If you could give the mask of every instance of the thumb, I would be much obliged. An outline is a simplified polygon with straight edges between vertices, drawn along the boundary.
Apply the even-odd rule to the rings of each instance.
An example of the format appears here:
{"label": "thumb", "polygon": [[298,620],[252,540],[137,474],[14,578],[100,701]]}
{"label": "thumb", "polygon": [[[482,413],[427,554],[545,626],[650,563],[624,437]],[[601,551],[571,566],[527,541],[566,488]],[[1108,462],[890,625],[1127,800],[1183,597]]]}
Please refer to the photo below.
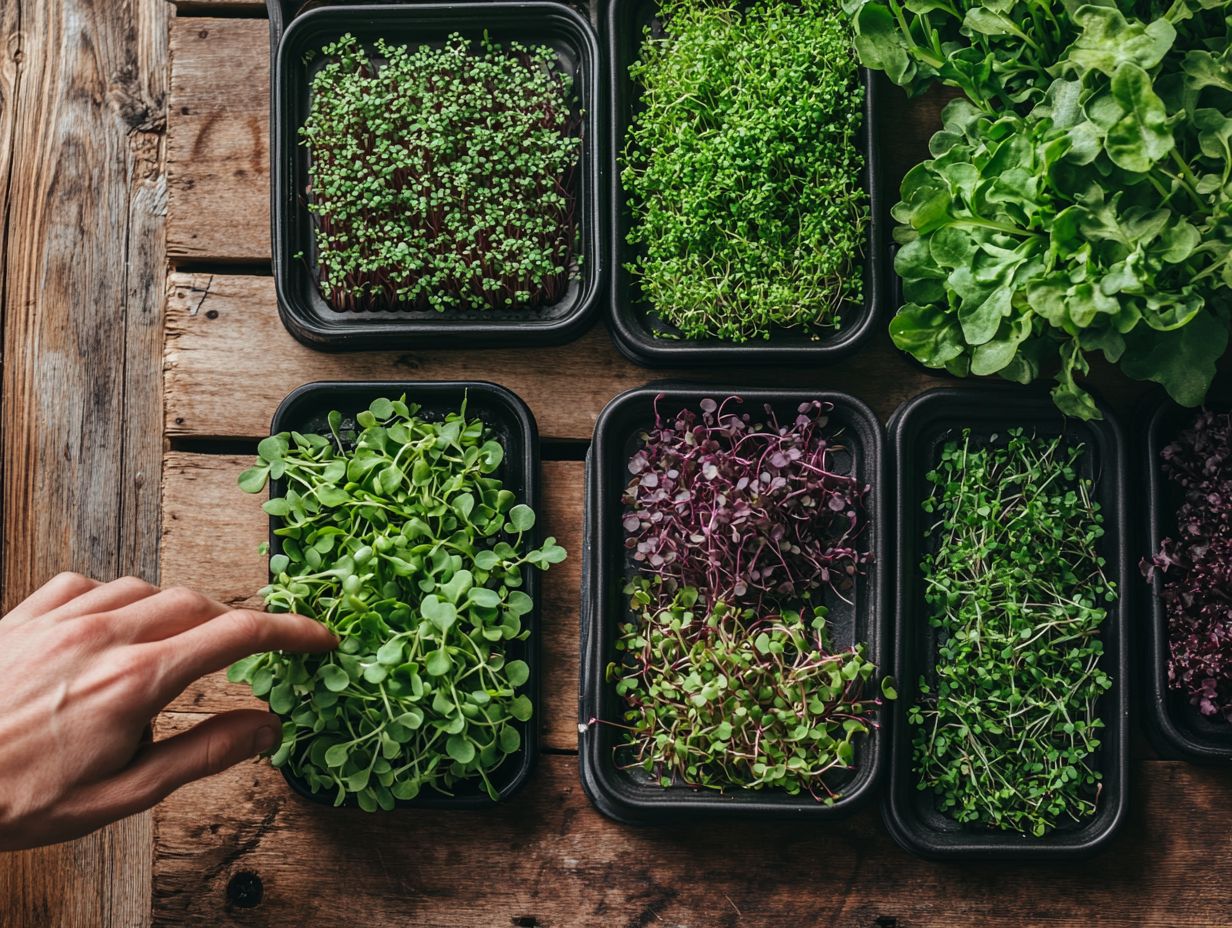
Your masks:
{"label": "thumb", "polygon": [[94,787],[88,800],[93,812],[103,814],[110,820],[148,809],[185,784],[218,773],[247,759],[277,747],[281,740],[282,724],[278,716],[261,710],[234,710],[206,719],[187,731],[148,746],[120,773]]}

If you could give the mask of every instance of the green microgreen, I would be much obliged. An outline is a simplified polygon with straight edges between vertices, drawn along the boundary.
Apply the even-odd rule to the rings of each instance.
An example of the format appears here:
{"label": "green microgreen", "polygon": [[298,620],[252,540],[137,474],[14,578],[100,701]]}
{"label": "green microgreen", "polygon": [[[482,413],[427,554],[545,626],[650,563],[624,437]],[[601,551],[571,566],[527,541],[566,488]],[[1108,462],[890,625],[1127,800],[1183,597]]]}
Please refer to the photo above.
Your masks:
{"label": "green microgreen", "polygon": [[309,153],[308,208],[314,219],[319,289],[335,310],[417,309],[422,310],[537,308],[559,302],[578,268],[575,176],[581,145],[581,111],[574,105],[572,79],[549,46],[497,45],[486,37],[476,44],[453,34],[442,47],[405,47],[378,40],[370,51],[350,34],[323,49],[324,62],[313,76],[309,114],[299,134]]}
{"label": "green microgreen", "polygon": [[628,242],[639,250],[628,267],[653,312],[688,339],[714,338],[738,342],[767,338],[783,328],[817,339],[839,325],[839,311],[863,300],[862,257],[869,210],[858,141],[863,124],[863,97],[849,25],[836,0],[759,0],[747,6],[734,0],[667,0],[659,5],[660,32],[647,27],[639,59],[629,70],[641,96],[627,136],[622,179],[633,217]]}
{"label": "green microgreen", "polygon": [[238,479],[245,492],[259,493],[270,478],[282,483],[263,509],[278,520],[274,533],[282,549],[270,558],[271,583],[261,591],[270,611],[299,613],[321,621],[341,639],[337,650],[327,655],[259,654],[236,663],[228,673],[233,682],[245,682],[284,719],[283,740],[272,759],[317,792],[332,792],[340,805],[349,795],[365,810],[387,809],[428,789],[450,796],[458,785],[477,780],[496,799],[490,774],[521,747],[521,728],[534,711],[525,690],[530,666],[515,655],[531,634],[525,623],[535,604],[525,590],[528,570],[562,562],[566,552],[551,538],[534,543],[535,514],[500,479],[504,448],[479,419],[467,416],[465,401],[459,411],[431,419],[403,399],[378,399],[351,421],[330,412],[328,434],[288,432],[261,441],[258,464]]}
{"label": "green microgreen", "polygon": [[[635,619],[621,626],[615,648],[627,658],[608,665],[607,678],[627,703],[625,714],[627,766],[653,776],[664,788],[678,784],[716,790],[776,788],[792,795],[805,793],[829,805],[841,796],[827,781],[855,763],[855,737],[870,733],[879,699],[861,695],[875,670],[862,645],[834,653],[828,649],[824,607],[762,615],[718,604],[706,615],[698,589],[675,587],[664,606],[657,581],[639,577],[627,589]],[[892,686],[885,686],[885,696],[893,698]]]}
{"label": "green microgreen", "polygon": [[1112,685],[1101,665],[1100,627],[1117,595],[1098,549],[1105,530],[1091,480],[1080,475],[1085,446],[1011,430],[1003,441],[979,442],[967,431],[943,447],[937,467],[926,475],[933,491],[922,507],[934,521],[924,533],[929,549],[921,564],[929,620],[937,635],[935,666],[919,680],[920,697],[909,712],[919,790],[931,791],[940,810],[959,821],[1040,837],[1064,823],[1093,816],[1099,799],[1100,698]]}

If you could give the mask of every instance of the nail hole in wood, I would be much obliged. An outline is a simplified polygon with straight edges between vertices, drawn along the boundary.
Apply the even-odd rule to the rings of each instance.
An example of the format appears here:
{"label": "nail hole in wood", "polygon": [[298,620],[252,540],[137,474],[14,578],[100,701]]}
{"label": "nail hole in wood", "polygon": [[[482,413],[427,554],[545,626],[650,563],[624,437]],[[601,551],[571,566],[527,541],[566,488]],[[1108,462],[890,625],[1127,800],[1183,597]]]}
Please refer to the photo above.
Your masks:
{"label": "nail hole in wood", "polygon": [[261,903],[263,896],[263,883],[259,875],[251,871],[240,871],[230,878],[227,888],[227,899],[230,905],[240,908],[254,908]]}

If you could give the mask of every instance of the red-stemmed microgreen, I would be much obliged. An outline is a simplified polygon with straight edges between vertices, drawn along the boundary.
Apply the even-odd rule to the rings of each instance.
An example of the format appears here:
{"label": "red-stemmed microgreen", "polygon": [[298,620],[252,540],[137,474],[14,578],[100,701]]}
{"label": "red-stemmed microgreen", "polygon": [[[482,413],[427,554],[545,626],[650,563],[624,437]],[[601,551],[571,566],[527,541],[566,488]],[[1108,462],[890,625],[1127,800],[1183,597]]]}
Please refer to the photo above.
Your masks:
{"label": "red-stemmed microgreen", "polygon": [[1176,516],[1176,537],[1164,538],[1157,553],[1141,563],[1144,573],[1151,579],[1157,570],[1162,578],[1161,599],[1166,616],[1169,647],[1168,678],[1170,688],[1182,692],[1203,716],[1232,722],[1232,415],[1203,410],[1181,434],[1161,451],[1161,467],[1168,478],[1184,495]]}
{"label": "red-stemmed microgreen", "polygon": [[832,651],[827,636],[825,595],[845,599],[870,555],[861,545],[867,488],[851,475],[851,453],[829,425],[830,406],[818,401],[800,403],[790,421],[781,422],[770,405],[759,422],[742,410],[740,398],[708,399],[667,416],[658,398],[655,422],[629,460],[630,481],[623,496],[627,554],[636,573],[627,587],[631,617],[620,625],[615,646],[620,658],[607,666],[607,678],[625,703],[617,764],[646,773],[662,786],[722,790],[770,788],[832,804],[842,796],[839,775],[856,764],[858,737],[871,733],[882,698],[895,698],[891,682],[883,680],[881,696],[868,695],[866,685],[876,672],[863,644]]}

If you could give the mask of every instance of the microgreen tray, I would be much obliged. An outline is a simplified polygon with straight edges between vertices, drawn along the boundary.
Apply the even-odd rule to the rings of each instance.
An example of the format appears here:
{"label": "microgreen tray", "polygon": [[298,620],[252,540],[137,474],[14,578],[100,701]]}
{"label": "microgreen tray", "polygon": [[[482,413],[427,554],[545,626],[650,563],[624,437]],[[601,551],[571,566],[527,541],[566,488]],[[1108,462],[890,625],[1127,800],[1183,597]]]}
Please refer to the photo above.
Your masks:
{"label": "microgreen tray", "polygon": [[[835,459],[839,468],[869,486],[862,543],[875,557],[850,593],[850,604],[827,594],[829,644],[836,650],[865,642],[868,657],[883,673],[889,664],[886,522],[888,479],[885,469],[882,426],[870,409],[860,401],[840,393],[702,386],[691,384],[653,384],[624,393],[608,404],[598,419],[586,469],[586,501],[582,599],[579,716],[580,778],[588,795],[601,812],[618,821],[640,824],[722,815],[831,820],[858,807],[877,788],[885,753],[881,730],[859,738],[853,769],[833,782],[843,795],[832,805],[774,790],[697,791],[681,785],[664,788],[646,774],[620,769],[615,757],[621,731],[607,723],[620,723],[624,702],[604,676],[608,663],[618,658],[614,647],[619,625],[631,616],[622,590],[635,571],[625,549],[621,497],[629,479],[628,462],[644,431],[653,425],[656,407],[666,415],[697,406],[704,398],[742,397],[744,410],[756,417],[768,403],[784,421],[792,421],[800,403],[815,400],[834,404],[828,420],[849,450]],[[875,715],[879,726],[889,716],[884,706]]]}
{"label": "microgreen tray", "polygon": [[[889,420],[889,442],[896,472],[896,531],[895,674],[899,697],[893,705],[889,781],[882,808],[886,825],[898,843],[915,854],[932,859],[1054,859],[1086,856],[1103,847],[1124,821],[1128,800],[1129,634],[1130,604],[1138,578],[1131,568],[1126,518],[1126,465],[1123,432],[1103,406],[1103,421],[1084,422],[1061,417],[1045,392],[989,385],[976,389],[940,388],[906,401]],[[1099,699],[1098,712],[1105,724],[1094,763],[1103,775],[1095,815],[1083,822],[1063,825],[1041,838],[962,824],[936,809],[932,794],[918,790],[908,712],[917,699],[920,676],[929,677],[939,641],[928,621],[919,566],[926,547],[921,502],[930,495],[926,474],[936,466],[943,442],[969,427],[975,440],[988,442],[1016,427],[1040,437],[1061,437],[1086,447],[1081,463],[1086,477],[1091,479],[1103,514],[1105,534],[1098,543],[1098,552],[1106,561],[1105,572],[1121,593],[1099,629],[1103,647],[1101,667],[1111,678],[1111,688]]]}
{"label": "microgreen tray", "polygon": [[[590,325],[597,309],[604,276],[606,226],[601,220],[605,190],[600,183],[603,122],[595,116],[603,85],[597,39],[589,23],[566,5],[549,2],[486,2],[443,4],[381,4],[322,6],[293,18],[294,5],[281,0],[267,0],[271,25],[271,219],[274,275],[280,315],[287,329],[306,346],[328,351],[388,348],[468,348],[559,344],[577,337]],[[536,308],[501,310],[395,310],[340,312],[330,307],[316,284],[313,224],[304,197],[308,175],[308,154],[297,136],[309,109],[311,80],[321,65],[318,51],[349,32],[367,46],[379,39],[409,46],[442,45],[451,34],[460,33],[465,39],[550,46],[573,81],[573,92],[582,115],[582,147],[576,175],[580,267],[563,295],[555,304]]]}
{"label": "microgreen tray", "polygon": [[862,147],[865,158],[864,181],[869,197],[870,220],[864,249],[864,304],[845,307],[841,313],[841,330],[819,341],[789,331],[775,332],[769,340],[738,343],[661,337],[673,333],[671,326],[655,317],[626,266],[636,253],[626,240],[633,220],[619,174],[628,128],[639,107],[639,89],[628,73],[631,64],[637,60],[646,26],[657,27],[657,0],[606,0],[600,15],[607,32],[604,40],[608,61],[610,143],[605,155],[610,209],[609,258],[610,328],[616,345],[632,362],[651,367],[736,364],[808,364],[836,360],[859,349],[874,334],[888,284],[886,277],[888,244],[883,216],[880,161],[876,140],[877,82],[866,69],[860,69],[865,91]]}
{"label": "microgreen tray", "polygon": [[[1142,598],[1145,635],[1142,702],[1147,731],[1157,749],[1164,756],[1200,763],[1232,762],[1232,725],[1221,719],[1213,721],[1201,715],[1184,694],[1168,687],[1167,669],[1170,653],[1166,613],[1160,598],[1164,579],[1157,574],[1147,595]],[[1160,541],[1166,537],[1176,537],[1176,516],[1183,499],[1183,491],[1162,472],[1160,452],[1192,423],[1198,411],[1180,407],[1166,398],[1153,404],[1142,417],[1145,427],[1141,444],[1143,476],[1147,494],[1145,521],[1146,539],[1140,554],[1147,556],[1159,550]],[[1224,401],[1213,400],[1206,408],[1225,412],[1229,407],[1224,388]]]}
{"label": "microgreen tray", "polygon": [[[354,427],[354,415],[368,408],[373,399],[407,397],[407,402],[420,406],[419,415],[433,420],[459,410],[465,399],[468,416],[480,419],[505,451],[504,461],[495,474],[520,502],[538,510],[540,473],[538,434],[534,417],[521,399],[507,389],[484,381],[460,382],[322,382],[303,385],[283,399],[272,420],[271,435],[286,431],[329,433],[328,413],[336,409],[344,415],[343,428]],[[517,723],[522,746],[489,776],[501,801],[509,798],[526,782],[538,757],[541,707],[539,658],[540,592],[539,570],[526,571],[523,589],[534,600],[533,610],[521,619],[531,634],[525,642],[510,642],[507,649],[508,659],[526,661],[530,673],[523,691],[534,703],[534,714],[528,721]],[[482,808],[493,804],[477,779],[448,796],[427,789],[414,799],[396,803],[399,808]],[[288,784],[300,795],[325,805],[334,805],[334,794],[313,793],[301,779],[283,769]],[[270,517],[270,557],[281,553],[280,538],[273,533],[283,520]],[[283,495],[284,481],[270,481],[270,498]],[[542,533],[538,528],[532,530],[535,539]],[[344,804],[355,805],[350,798]]]}

